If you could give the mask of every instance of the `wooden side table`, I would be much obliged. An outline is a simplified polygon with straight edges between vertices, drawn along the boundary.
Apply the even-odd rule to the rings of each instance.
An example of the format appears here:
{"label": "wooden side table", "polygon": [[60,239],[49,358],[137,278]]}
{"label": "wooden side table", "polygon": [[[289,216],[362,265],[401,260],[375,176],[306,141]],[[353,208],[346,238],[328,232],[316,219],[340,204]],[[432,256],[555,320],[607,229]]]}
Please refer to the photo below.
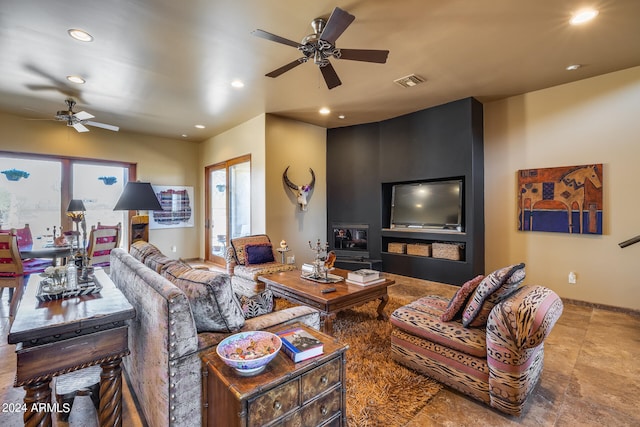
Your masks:
{"label": "wooden side table", "polygon": [[203,395],[208,406],[203,416],[203,425],[211,427],[250,427],[267,425],[346,426],[346,415],[345,354],[348,346],[338,342],[332,337],[300,324],[296,324],[269,330],[272,332],[301,326],[324,343],[324,354],[295,364],[282,350],[269,364],[264,371],[252,377],[242,376],[221,361],[214,348],[202,356],[203,370],[206,374],[206,379],[203,383]]}

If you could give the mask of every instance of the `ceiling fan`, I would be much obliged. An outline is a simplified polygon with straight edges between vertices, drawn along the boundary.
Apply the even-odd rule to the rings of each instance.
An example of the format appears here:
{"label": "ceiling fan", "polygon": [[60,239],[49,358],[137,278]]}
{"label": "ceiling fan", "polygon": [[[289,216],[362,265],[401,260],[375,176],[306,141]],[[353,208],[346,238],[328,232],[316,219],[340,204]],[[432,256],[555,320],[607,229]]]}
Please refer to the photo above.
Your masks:
{"label": "ceiling fan", "polygon": [[56,113],[55,119],[59,121],[65,121],[68,126],[72,127],[79,132],[87,132],[90,130],[84,125],[97,127],[113,131],[118,131],[120,127],[107,124],[92,121],[88,120],[96,117],[91,114],[84,111],[76,112],[73,111],[76,101],[70,98],[65,100],[69,110],[61,110]]}
{"label": "ceiling fan", "polygon": [[270,33],[259,29],[252,32],[255,36],[297,48],[304,56],[293,61],[265,75],[274,78],[311,59],[320,69],[328,88],[332,89],[342,84],[335,70],[328,58],[342,59],[378,63],[386,63],[389,50],[341,49],[335,47],[335,42],[353,21],[356,17],[341,9],[336,6],[327,21],[321,18],[314,19],[311,23],[314,33],[307,36],[299,43]]}

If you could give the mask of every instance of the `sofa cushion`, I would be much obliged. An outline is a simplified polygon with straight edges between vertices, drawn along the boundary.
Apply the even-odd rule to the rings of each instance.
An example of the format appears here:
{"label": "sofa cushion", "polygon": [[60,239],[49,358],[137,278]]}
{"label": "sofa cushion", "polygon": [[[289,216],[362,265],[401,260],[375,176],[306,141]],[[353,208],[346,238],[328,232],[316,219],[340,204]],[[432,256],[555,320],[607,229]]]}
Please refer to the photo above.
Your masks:
{"label": "sofa cushion", "polygon": [[272,291],[268,289],[253,296],[249,296],[240,294],[236,294],[241,306],[245,319],[249,319],[255,317],[269,313],[273,311],[274,305],[273,295]]}
{"label": "sofa cushion", "polygon": [[468,281],[460,287],[451,300],[442,315],[441,320],[445,322],[450,321],[460,315],[462,310],[473,293],[484,277],[483,275],[479,275]]}
{"label": "sofa cushion", "polygon": [[514,292],[524,279],[525,275],[525,263],[512,265],[496,270],[485,277],[475,290],[463,313],[462,322],[465,327],[476,327],[485,325],[489,315],[494,306]]}
{"label": "sofa cushion", "polygon": [[235,238],[231,240],[231,244],[234,250],[236,260],[238,265],[246,265],[245,252],[245,245],[252,245],[266,243],[271,244],[269,237],[266,235],[253,235],[251,236],[247,236]]}
{"label": "sofa cushion", "polygon": [[145,241],[140,240],[135,242],[131,244],[129,252],[133,257],[140,261],[144,263],[145,259],[150,255],[163,255],[159,249],[153,245]]}
{"label": "sofa cushion", "polygon": [[272,245],[269,243],[263,243],[261,244],[247,244],[244,249],[245,255],[245,266],[253,265],[262,264],[275,261],[273,253]]}
{"label": "sofa cushion", "polygon": [[198,333],[210,331],[219,332],[234,332],[240,329],[244,324],[244,316],[241,307],[232,290],[230,278],[227,274],[205,270],[193,269],[186,270],[178,262],[170,264],[162,270],[162,274],[183,291],[189,300]]}
{"label": "sofa cushion", "polygon": [[447,298],[439,296],[427,296],[421,298],[395,310],[390,319],[392,325],[409,333],[473,356],[485,358],[487,353],[486,346],[486,331],[482,328],[464,328],[460,321],[454,321],[444,322],[440,319],[449,302]]}
{"label": "sofa cushion", "polygon": [[175,259],[168,257],[161,253],[157,254],[154,253],[147,256],[144,261],[144,264],[155,272],[160,273],[163,267],[168,264],[176,261]]}
{"label": "sofa cushion", "polygon": [[171,282],[175,284],[175,280],[180,276],[187,271],[192,270],[192,267],[188,264],[182,261],[178,260],[173,260],[165,264],[161,267],[159,273],[166,278]]}

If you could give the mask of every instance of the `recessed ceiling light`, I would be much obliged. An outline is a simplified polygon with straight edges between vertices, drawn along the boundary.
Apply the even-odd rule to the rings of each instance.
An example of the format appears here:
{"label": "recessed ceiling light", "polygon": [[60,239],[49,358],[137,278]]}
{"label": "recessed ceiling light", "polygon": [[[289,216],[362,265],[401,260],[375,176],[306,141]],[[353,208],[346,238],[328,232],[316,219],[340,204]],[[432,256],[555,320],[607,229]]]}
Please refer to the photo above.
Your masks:
{"label": "recessed ceiling light", "polygon": [[187,138],[189,136],[187,134],[183,134],[181,135],[183,138]]}
{"label": "recessed ceiling light", "polygon": [[579,25],[590,21],[596,17],[600,13],[594,9],[585,9],[575,13],[570,20],[570,24],[575,25]]}
{"label": "recessed ceiling light", "polygon": [[85,79],[82,78],[82,77],[74,75],[70,75],[66,77],[68,81],[78,84],[83,84],[85,83]]}
{"label": "recessed ceiling light", "polygon": [[93,40],[93,36],[85,31],[80,29],[70,29],[66,32],[73,38],[79,41],[88,42],[94,41]]}
{"label": "recessed ceiling light", "polygon": [[204,125],[198,124],[193,127],[200,129],[204,129],[205,127]]}
{"label": "recessed ceiling light", "polygon": [[244,83],[242,81],[238,80],[233,80],[231,84],[233,88],[240,88],[244,87]]}
{"label": "recessed ceiling light", "polygon": [[342,114],[337,117],[340,119],[344,119],[345,117],[345,115],[342,115]]}
{"label": "recessed ceiling light", "polygon": [[327,115],[331,112],[329,108],[325,107],[324,107],[319,110],[319,113],[323,115]]}
{"label": "recessed ceiling light", "polygon": [[566,67],[566,69],[567,71],[571,71],[579,69],[582,66],[579,64],[573,64]]}

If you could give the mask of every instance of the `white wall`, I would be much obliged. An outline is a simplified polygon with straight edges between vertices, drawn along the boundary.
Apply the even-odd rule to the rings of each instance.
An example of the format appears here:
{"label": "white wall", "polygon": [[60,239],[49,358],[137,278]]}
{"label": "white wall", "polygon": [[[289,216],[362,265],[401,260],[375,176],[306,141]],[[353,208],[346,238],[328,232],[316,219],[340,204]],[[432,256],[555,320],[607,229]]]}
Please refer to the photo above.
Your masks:
{"label": "white wall", "polygon": [[[640,182],[638,174],[640,157],[640,66],[626,70],[509,98],[484,105],[486,261],[486,272],[511,263],[525,262],[527,266],[527,282],[550,287],[563,297],[595,303],[636,309],[640,309],[640,243],[621,250],[618,243],[640,234],[638,186]],[[604,228],[602,236],[517,231],[516,189],[517,171],[523,169],[589,164],[603,163]],[[577,272],[577,285],[567,284],[569,271]]]}
{"label": "white wall", "polygon": [[[159,185],[181,185],[199,187],[198,172],[193,166],[198,163],[198,144],[176,139],[163,138],[133,133],[122,130],[115,132],[94,128],[90,132],[79,133],[59,122],[43,120],[28,120],[23,117],[0,113],[0,150],[18,152],[68,156],[91,159],[103,159],[137,164],[137,179]],[[198,227],[200,215],[200,200],[197,196],[194,205],[194,217],[196,227],[150,230],[149,241],[171,257],[198,258],[198,241],[202,230]],[[177,252],[171,252],[171,246],[176,246]]]}
{"label": "white wall", "polygon": [[[272,115],[267,115],[266,138],[267,168],[266,180],[267,222],[267,232],[274,244],[278,244],[282,238],[286,240],[291,250],[287,255],[294,255],[297,267],[314,259],[315,253],[309,249],[308,241],[315,244],[318,238],[325,244],[327,238],[326,233],[326,129],[316,126]],[[288,178],[297,185],[304,185],[311,182],[310,167],[314,171],[316,178],[315,186],[308,200],[307,211],[303,212],[298,208],[295,197],[283,181],[282,174],[289,165]]]}

